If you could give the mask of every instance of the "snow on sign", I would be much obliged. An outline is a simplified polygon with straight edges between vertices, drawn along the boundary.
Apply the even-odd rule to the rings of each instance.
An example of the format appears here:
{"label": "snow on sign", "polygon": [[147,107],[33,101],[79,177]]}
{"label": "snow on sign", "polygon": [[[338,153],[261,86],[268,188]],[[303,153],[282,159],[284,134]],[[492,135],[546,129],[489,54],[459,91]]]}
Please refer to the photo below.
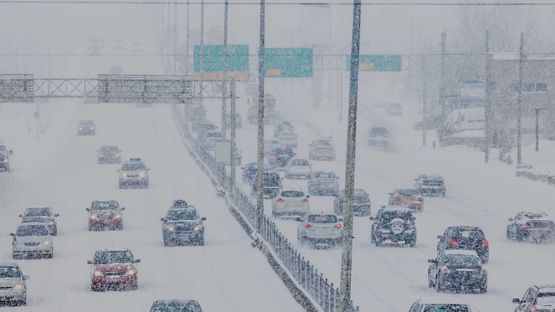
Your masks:
{"label": "snow on sign", "polygon": [[[402,71],[402,55],[367,55],[361,54],[359,57],[359,71],[365,71],[388,72],[398,72]],[[347,55],[346,60],[346,68],[349,72],[351,63],[351,57]]]}
{"label": "snow on sign", "polygon": [[[202,50],[202,46],[198,45],[195,45],[194,50],[194,77],[198,78],[202,77],[208,80],[216,80],[223,79],[224,65],[224,45],[204,45],[204,62],[201,61]],[[233,77],[241,81],[245,81],[249,79],[249,49],[248,45],[227,45],[227,65],[228,77]]]}
{"label": "snow on sign", "polygon": [[265,76],[268,77],[291,78],[305,78],[313,76],[313,50],[310,48],[267,48],[265,51]]}

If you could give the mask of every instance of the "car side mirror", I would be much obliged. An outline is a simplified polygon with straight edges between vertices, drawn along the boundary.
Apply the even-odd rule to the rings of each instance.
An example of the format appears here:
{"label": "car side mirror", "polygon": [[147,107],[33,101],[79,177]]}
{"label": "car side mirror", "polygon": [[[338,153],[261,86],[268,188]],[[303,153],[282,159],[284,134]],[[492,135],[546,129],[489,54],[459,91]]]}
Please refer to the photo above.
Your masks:
{"label": "car side mirror", "polygon": [[302,222],[303,220],[303,218],[301,217],[297,217],[295,220],[299,222]]}
{"label": "car side mirror", "polygon": [[512,218],[508,218],[508,221],[513,221],[515,219]]}
{"label": "car side mirror", "polygon": [[85,208],[85,209],[88,213],[90,210],[90,208]]}
{"label": "car side mirror", "polygon": [[15,233],[10,233],[9,235],[13,237],[15,237]]}
{"label": "car side mirror", "polygon": [[208,219],[205,217],[201,217],[201,221],[205,221]]}
{"label": "car side mirror", "polygon": [[21,219],[23,217],[20,213],[19,216]]}
{"label": "car side mirror", "polygon": [[132,262],[135,263],[140,263],[141,261],[141,259],[136,259]]}
{"label": "car side mirror", "polygon": [[29,275],[23,275],[23,280],[28,280],[29,279]]}
{"label": "car side mirror", "polygon": [[162,222],[166,222],[168,220],[166,218],[162,218],[160,219]]}
{"label": "car side mirror", "polygon": [[61,215],[57,214],[54,214],[55,217],[59,217]]}
{"label": "car side mirror", "polygon": [[120,210],[123,211],[127,208],[124,207],[121,207]]}
{"label": "car side mirror", "polygon": [[339,223],[340,222],[343,222],[345,220],[342,218],[338,218]]}
{"label": "car side mirror", "polygon": [[310,195],[306,195],[306,198],[310,198]]}
{"label": "car side mirror", "polygon": [[394,194],[392,193],[388,193],[388,195],[392,196]]}
{"label": "car side mirror", "polygon": [[516,304],[521,303],[520,299],[518,298],[513,298],[512,301],[512,303],[518,303]]}
{"label": "car side mirror", "polygon": [[441,239],[442,237],[443,236],[439,235],[438,234],[437,239]]}
{"label": "car side mirror", "polygon": [[436,260],[434,259],[428,259],[427,262],[433,264],[437,263],[436,262]]}
{"label": "car side mirror", "polygon": [[87,264],[94,264],[94,261],[90,260],[89,261],[88,259]]}
{"label": "car side mirror", "polygon": [[9,154],[13,154],[13,150],[9,150]]}
{"label": "car side mirror", "polygon": [[375,218],[371,216],[370,215],[369,220],[371,220],[371,221],[375,220]]}

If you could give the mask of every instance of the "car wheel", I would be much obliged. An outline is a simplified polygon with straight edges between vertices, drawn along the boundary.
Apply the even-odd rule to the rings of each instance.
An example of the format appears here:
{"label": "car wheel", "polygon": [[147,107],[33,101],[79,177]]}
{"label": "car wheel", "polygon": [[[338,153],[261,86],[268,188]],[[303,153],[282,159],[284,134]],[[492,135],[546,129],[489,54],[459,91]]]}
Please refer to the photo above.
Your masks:
{"label": "car wheel", "polygon": [[432,280],[431,278],[430,280],[430,273],[428,270],[428,288],[433,288],[435,286]]}
{"label": "car wheel", "polygon": [[436,292],[438,292],[439,294],[439,292],[443,291],[441,283],[439,279],[437,277],[436,279],[435,286]]}
{"label": "car wheel", "polygon": [[199,246],[204,246],[205,244],[205,240],[203,235],[202,237],[198,239],[197,244]]}
{"label": "car wheel", "polygon": [[483,293],[487,293],[487,284],[486,286],[485,284],[481,286],[479,290],[479,292],[483,294]]}
{"label": "car wheel", "polygon": [[164,237],[163,238],[163,245],[166,247],[168,247],[170,244],[169,240]]}
{"label": "car wheel", "polygon": [[412,240],[411,242],[410,240],[409,247],[415,247],[416,245],[416,240]]}
{"label": "car wheel", "polygon": [[46,258],[52,259],[54,255],[54,253],[52,252],[48,254],[47,254]]}
{"label": "car wheel", "polygon": [[27,304],[27,300],[25,299],[26,300],[22,300],[18,302],[17,303],[18,306],[26,306]]}
{"label": "car wheel", "polygon": [[138,288],[138,284],[134,284],[130,286],[129,289],[132,290],[137,290]]}
{"label": "car wheel", "polygon": [[508,227],[506,231],[506,236],[508,240],[514,240],[514,238],[509,229]]}
{"label": "car wheel", "polygon": [[57,236],[58,230],[57,232],[57,227],[55,227],[52,232],[53,237],[54,236]]}

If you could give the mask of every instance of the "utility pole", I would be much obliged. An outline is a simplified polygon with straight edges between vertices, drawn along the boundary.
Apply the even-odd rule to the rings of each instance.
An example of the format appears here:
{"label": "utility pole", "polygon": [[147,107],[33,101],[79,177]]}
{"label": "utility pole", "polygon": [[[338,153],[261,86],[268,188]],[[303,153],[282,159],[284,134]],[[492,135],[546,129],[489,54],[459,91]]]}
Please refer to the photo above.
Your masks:
{"label": "utility pole", "polygon": [[522,129],[522,99],[523,77],[523,70],[524,48],[524,33],[520,33],[520,49],[518,65],[518,85],[517,108],[517,112],[518,110],[517,117],[517,163],[518,165],[522,164],[522,139],[521,135]]}
{"label": "utility pole", "polygon": [[346,162],[345,185],[346,206],[344,218],[344,229],[342,235],[342,257],[341,270],[339,311],[343,312],[347,312],[351,304],[352,257],[353,221],[352,204],[354,189],[355,172],[356,130],[357,112],[358,90],[359,57],[360,39],[361,11],[361,0],[354,0],[353,11],[352,37],[351,54],[348,120]]}
{"label": "utility pole", "polygon": [[174,75],[177,75],[177,63],[178,59],[177,55],[177,51],[178,31],[177,20],[178,12],[178,8],[177,1],[174,1],[174,43],[173,50],[174,58],[173,56],[174,66],[173,71]]}
{"label": "utility pole", "polygon": [[234,77],[230,82],[230,147],[231,151],[230,156],[231,154],[230,165],[230,190],[232,190],[235,185],[236,179],[236,165],[235,161],[236,139],[236,81]]}
{"label": "utility pole", "polygon": [[538,152],[539,152],[539,111],[542,109],[540,108],[535,108],[535,151]]}
{"label": "utility pole", "polygon": [[257,182],[256,180],[257,190],[256,194],[257,198],[257,208],[256,229],[259,234],[261,230],[262,218],[264,211],[263,188],[264,164],[264,101],[265,95],[264,84],[265,69],[264,71],[265,58],[265,0],[260,0],[260,20],[258,60],[258,84],[258,118],[257,122],[258,126],[258,135],[257,166]]}
{"label": "utility pole", "polygon": [[445,72],[445,68],[446,46],[446,31],[443,31],[441,35],[441,71],[440,76],[441,74],[440,83],[440,96],[439,101],[440,99],[441,114],[442,120],[444,119],[446,114],[445,91],[445,81],[446,77]]}
{"label": "utility pole", "polygon": [[[423,106],[422,119],[424,128],[422,134],[422,145],[425,146],[427,145],[427,129],[428,115],[427,111],[428,107],[427,102],[428,77],[427,74],[424,74],[423,81],[423,97],[422,95]],[[425,55],[424,58],[424,70],[427,71],[427,63]]]}
{"label": "utility pole", "polygon": [[[223,93],[225,94],[227,93],[228,65],[228,53],[227,49],[228,45],[228,14],[229,0],[225,0],[224,5],[224,23],[223,46],[223,77],[224,81],[223,86]],[[221,133],[224,140],[226,139],[227,127],[226,96],[222,97],[221,116]]]}
{"label": "utility pole", "polygon": [[485,116],[484,151],[484,159],[485,163],[489,163],[490,149],[490,139],[491,117],[491,100],[490,91],[491,77],[490,68],[491,64],[490,59],[491,61],[489,46],[489,31],[485,31],[485,48],[486,56],[485,68],[486,72],[485,79],[485,107],[484,112]]}
{"label": "utility pole", "polygon": [[186,9],[187,7],[186,26],[186,42],[185,55],[186,59],[185,66],[186,71],[185,74],[187,75],[191,75],[190,66],[190,56],[189,52],[190,48],[190,0],[187,0]]}
{"label": "utility pole", "polygon": [[205,55],[204,46],[204,35],[205,13],[205,1],[201,0],[201,19],[200,40],[200,70],[199,68],[200,76],[200,81],[199,85],[201,94],[200,93],[199,101],[202,106],[203,102],[203,92],[204,70],[204,59]]}

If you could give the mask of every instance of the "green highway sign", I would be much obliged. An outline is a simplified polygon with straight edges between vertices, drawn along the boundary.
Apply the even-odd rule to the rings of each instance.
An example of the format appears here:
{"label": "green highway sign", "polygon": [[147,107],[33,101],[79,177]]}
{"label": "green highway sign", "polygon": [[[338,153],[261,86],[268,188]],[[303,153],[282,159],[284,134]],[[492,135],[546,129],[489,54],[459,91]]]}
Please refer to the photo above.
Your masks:
{"label": "green highway sign", "polygon": [[313,50],[310,48],[265,48],[265,76],[268,77],[293,78],[313,77]]}
{"label": "green highway sign", "polygon": [[[362,53],[359,57],[359,71],[365,71],[388,72],[398,72],[402,71],[402,55],[362,55]],[[346,57],[346,68],[349,72],[351,63],[351,59],[350,55]]]}
{"label": "green highway sign", "polygon": [[[201,75],[207,79],[223,79],[224,63],[224,45],[204,45],[204,61],[202,65],[201,62],[202,47],[198,45],[194,45],[194,67],[195,77],[199,77]],[[249,49],[248,45],[227,45],[227,65],[228,77],[234,77],[240,80],[248,80],[249,72]]]}

